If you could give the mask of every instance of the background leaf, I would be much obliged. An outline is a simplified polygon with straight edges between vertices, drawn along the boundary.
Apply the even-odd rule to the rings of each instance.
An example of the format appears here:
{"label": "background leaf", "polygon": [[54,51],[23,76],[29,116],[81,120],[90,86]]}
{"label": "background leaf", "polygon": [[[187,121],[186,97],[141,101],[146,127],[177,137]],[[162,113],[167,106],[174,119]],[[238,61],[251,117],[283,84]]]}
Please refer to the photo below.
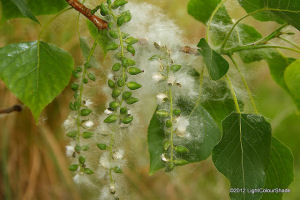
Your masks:
{"label": "background leaf", "polygon": [[280,23],[286,22],[287,23],[293,26],[299,30],[300,30],[300,20],[299,22],[300,14],[300,1],[296,0],[287,1],[279,0],[238,0],[241,6],[249,13],[262,9],[276,9],[276,12],[275,10],[271,11],[267,11],[261,12],[253,16],[258,20],[263,21],[276,21]]}
{"label": "background leaf", "polygon": [[33,14],[27,4],[24,0],[11,0],[18,8],[19,10],[24,16],[29,18],[38,23],[39,23],[39,22]]}
{"label": "background leaf", "polygon": [[[276,139],[277,138],[272,137],[272,141],[270,159],[266,173],[266,182],[264,188],[269,189],[278,189],[276,188],[285,189],[290,185],[294,178],[293,167],[294,169],[293,157],[292,153],[288,147],[287,147]],[[283,193],[264,193],[263,196],[262,200],[281,200],[283,195]]]}
{"label": "background leaf", "polygon": [[289,65],[286,69],[284,73],[284,78],[288,88],[293,95],[294,95],[296,99],[300,101],[300,59],[299,59]]}
{"label": "background leaf", "polygon": [[[213,161],[217,169],[228,178],[231,184],[231,188],[241,188],[250,189],[263,187],[265,183],[267,165],[268,164],[271,146],[271,126],[262,116],[247,114],[232,113],[222,122],[223,132],[223,136],[219,144],[214,148],[212,156]],[[245,193],[230,193],[231,199],[238,200],[242,199],[247,200],[255,200],[261,198],[262,194],[258,193],[248,193],[246,190]]]}
{"label": "background leaf", "polygon": [[198,46],[202,55],[207,68],[210,76],[212,79],[213,80],[217,80],[223,77],[227,72],[229,68],[229,64],[228,63],[222,56],[212,49],[210,47],[204,38],[202,38],[199,43]]}
{"label": "background leaf", "polygon": [[36,42],[19,43],[17,44],[11,44],[0,49],[0,77],[6,85],[24,104],[30,108],[36,120],[37,120],[41,112],[56,96],[60,94],[67,85],[70,79],[73,67],[73,58],[66,52],[53,45],[48,44],[44,42]]}
{"label": "background leaf", "polygon": [[188,4],[188,13],[196,19],[200,21],[205,24],[209,19],[211,15],[217,6],[221,1],[222,0],[190,0]]}
{"label": "background leaf", "polygon": [[[30,9],[32,13],[32,14],[36,16],[41,15],[55,14],[56,13],[63,9],[68,5],[65,0],[27,0],[26,2],[29,10]],[[14,3],[10,0],[1,0],[2,6],[2,20],[4,20],[14,18],[25,17],[22,13]],[[21,1],[19,0],[13,0],[16,1]]]}

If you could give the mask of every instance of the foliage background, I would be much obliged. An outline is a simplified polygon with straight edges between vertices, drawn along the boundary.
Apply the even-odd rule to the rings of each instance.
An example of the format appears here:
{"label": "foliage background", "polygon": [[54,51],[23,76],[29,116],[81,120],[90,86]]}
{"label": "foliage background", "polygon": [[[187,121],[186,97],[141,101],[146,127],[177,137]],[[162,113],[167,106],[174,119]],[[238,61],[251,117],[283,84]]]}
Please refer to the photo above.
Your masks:
{"label": "foliage background", "polygon": [[[89,199],[94,197],[93,188],[79,188],[73,184],[64,152],[64,147],[67,142],[61,125],[69,113],[68,104],[73,95],[68,87],[54,102],[49,105],[43,114],[39,125],[37,128],[28,108],[20,113],[15,113],[0,117],[0,199],[28,199],[32,200],[39,199]],[[204,199],[211,200],[228,199],[229,184],[222,175],[215,170],[210,158],[206,161],[177,168],[174,173],[168,174],[160,172],[152,176],[148,176],[148,157],[146,141],[146,124],[144,132],[138,134],[143,134],[141,141],[132,150],[130,139],[126,141],[128,145],[128,167],[125,171],[125,175],[129,194],[132,199],[167,200],[193,200]],[[260,112],[271,122],[274,135],[290,147],[294,153],[295,161],[295,179],[290,188],[292,192],[283,196],[285,200],[298,200],[300,195],[300,173],[300,115],[296,113],[296,109],[291,99],[271,78],[265,61],[252,64],[242,67],[252,89]],[[69,11],[53,23],[45,35],[44,40],[57,45],[72,53],[77,64],[80,64],[81,56],[77,34],[74,27],[76,23],[75,11]],[[140,2],[148,2],[158,6],[183,29],[189,43],[196,44],[200,38],[205,36],[205,27],[187,14],[186,7],[188,0],[177,1],[173,0],[154,1],[148,0],[136,0]],[[0,25],[0,47],[11,43],[35,40],[38,36],[40,26],[27,19],[16,19]],[[19,102],[7,89],[4,84],[0,81],[0,109],[8,107]],[[247,22],[265,34],[276,27],[276,23],[262,23],[249,18]],[[236,17],[243,15],[243,11],[232,0],[230,14]],[[101,105],[106,101],[100,91],[98,92],[95,104]],[[82,36],[89,36],[83,19],[81,32]],[[96,54],[99,62],[103,61],[100,50]],[[50,16],[39,17],[40,22],[45,22]],[[300,44],[299,35],[295,35],[293,40]],[[104,108],[100,106],[99,111]]]}

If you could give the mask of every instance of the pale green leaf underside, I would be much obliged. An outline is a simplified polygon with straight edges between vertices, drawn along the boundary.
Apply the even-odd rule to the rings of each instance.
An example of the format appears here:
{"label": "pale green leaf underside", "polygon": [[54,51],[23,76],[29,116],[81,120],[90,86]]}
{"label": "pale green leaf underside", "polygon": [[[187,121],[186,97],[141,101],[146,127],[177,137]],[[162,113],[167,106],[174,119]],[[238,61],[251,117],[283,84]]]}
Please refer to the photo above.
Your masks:
{"label": "pale green leaf underside", "polygon": [[[27,0],[25,1],[28,7],[31,11],[33,15],[37,16],[39,15],[43,15],[54,14],[65,8],[68,5],[65,0]],[[17,7],[17,6],[12,3],[11,0],[1,0],[2,6],[2,19],[4,20],[14,18],[24,17],[24,16]],[[17,1],[19,0],[15,0],[13,1]]]}
{"label": "pale green leaf underside", "polygon": [[290,91],[300,103],[300,59],[299,59],[289,65],[286,69],[284,73],[284,78],[288,88]]}
{"label": "pale green leaf underside", "polygon": [[0,49],[0,77],[6,85],[24,104],[30,108],[36,120],[37,120],[41,112],[56,96],[60,94],[67,85],[70,79],[73,67],[73,58],[66,52],[53,45],[48,44],[44,42],[36,42],[30,42],[14,44],[11,44]]}
{"label": "pale green leaf underside", "polygon": [[[271,128],[269,123],[261,116],[249,114],[244,114],[232,113],[222,122],[223,130],[223,136],[219,144],[214,148],[212,156],[213,161],[217,169],[228,178],[231,184],[231,188],[246,188],[244,189],[262,188],[265,183],[266,173],[271,147]],[[231,200],[257,200],[261,198],[262,194],[258,193],[251,194],[246,191],[245,193],[230,193]]]}
{"label": "pale green leaf underside", "polygon": [[[272,140],[270,160],[268,166],[266,173],[266,180],[264,188],[269,189],[286,189],[292,182],[294,178],[293,167],[294,166],[292,153],[290,149],[273,137]],[[283,193],[264,193],[263,196],[262,200],[281,200],[283,195]]]}

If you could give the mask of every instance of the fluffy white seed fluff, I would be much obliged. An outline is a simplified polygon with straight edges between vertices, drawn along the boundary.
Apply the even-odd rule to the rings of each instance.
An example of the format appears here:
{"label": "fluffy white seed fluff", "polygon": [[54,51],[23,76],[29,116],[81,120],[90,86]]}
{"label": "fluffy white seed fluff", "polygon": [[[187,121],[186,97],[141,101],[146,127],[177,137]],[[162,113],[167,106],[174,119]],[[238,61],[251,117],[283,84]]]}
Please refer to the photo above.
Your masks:
{"label": "fluffy white seed fluff", "polygon": [[184,136],[186,134],[186,130],[189,124],[189,120],[187,118],[183,117],[179,117],[176,119],[177,131],[179,135],[180,136]]}
{"label": "fluffy white seed fluff", "polygon": [[66,155],[69,157],[71,157],[75,151],[75,150],[74,146],[69,145],[67,146],[66,147]]}

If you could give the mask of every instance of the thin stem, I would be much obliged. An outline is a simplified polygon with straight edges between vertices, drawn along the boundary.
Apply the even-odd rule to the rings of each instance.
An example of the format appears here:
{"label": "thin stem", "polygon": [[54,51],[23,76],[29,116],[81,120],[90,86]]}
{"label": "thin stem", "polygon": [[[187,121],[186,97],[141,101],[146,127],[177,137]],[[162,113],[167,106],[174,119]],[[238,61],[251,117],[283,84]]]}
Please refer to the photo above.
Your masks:
{"label": "thin stem", "polygon": [[170,120],[172,124],[170,128],[170,138],[171,150],[171,154],[170,159],[171,163],[173,163],[174,151],[173,136],[173,103],[172,90],[172,86],[170,86],[169,91],[170,107]]}
{"label": "thin stem", "polygon": [[[86,76],[87,70],[86,65],[84,65],[82,74],[81,74],[79,90],[79,102],[80,107],[77,112],[77,132],[78,130],[77,139],[77,144],[81,143],[80,142],[80,136],[81,118],[81,113],[80,115],[82,105],[82,101],[84,89],[84,85],[83,81]],[[97,45],[97,41],[94,41],[92,48],[90,51],[89,55],[87,59],[86,63],[89,63],[95,51]]]}
{"label": "thin stem", "polygon": [[238,72],[246,89],[248,94],[248,96],[250,100],[255,113],[258,114],[257,106],[256,105],[251,91],[244,76],[243,75],[237,63],[234,58],[231,55],[229,56],[231,60]]}
{"label": "thin stem", "polygon": [[281,37],[277,37],[280,39],[286,42],[296,48],[300,50],[300,46],[289,40],[280,36]]}
{"label": "thin stem", "polygon": [[283,49],[295,52],[300,54],[300,50],[295,49],[288,47],[279,46],[273,45],[260,45],[256,46],[252,45],[246,45],[244,46],[240,46],[225,50],[222,51],[223,54],[231,55],[235,52],[237,52],[247,50],[264,49],[272,48],[275,49]]}
{"label": "thin stem", "polygon": [[227,80],[227,82],[230,88],[233,99],[235,104],[236,110],[238,113],[241,113],[240,108],[239,106],[237,97],[233,86],[231,81],[228,76],[229,75],[225,75],[225,76]]}
{"label": "thin stem", "polygon": [[269,41],[275,38],[280,36],[282,34],[281,31],[284,28],[289,24],[287,24],[286,23],[282,25],[274,31],[265,37],[252,44],[253,45],[258,45],[265,44]]}

